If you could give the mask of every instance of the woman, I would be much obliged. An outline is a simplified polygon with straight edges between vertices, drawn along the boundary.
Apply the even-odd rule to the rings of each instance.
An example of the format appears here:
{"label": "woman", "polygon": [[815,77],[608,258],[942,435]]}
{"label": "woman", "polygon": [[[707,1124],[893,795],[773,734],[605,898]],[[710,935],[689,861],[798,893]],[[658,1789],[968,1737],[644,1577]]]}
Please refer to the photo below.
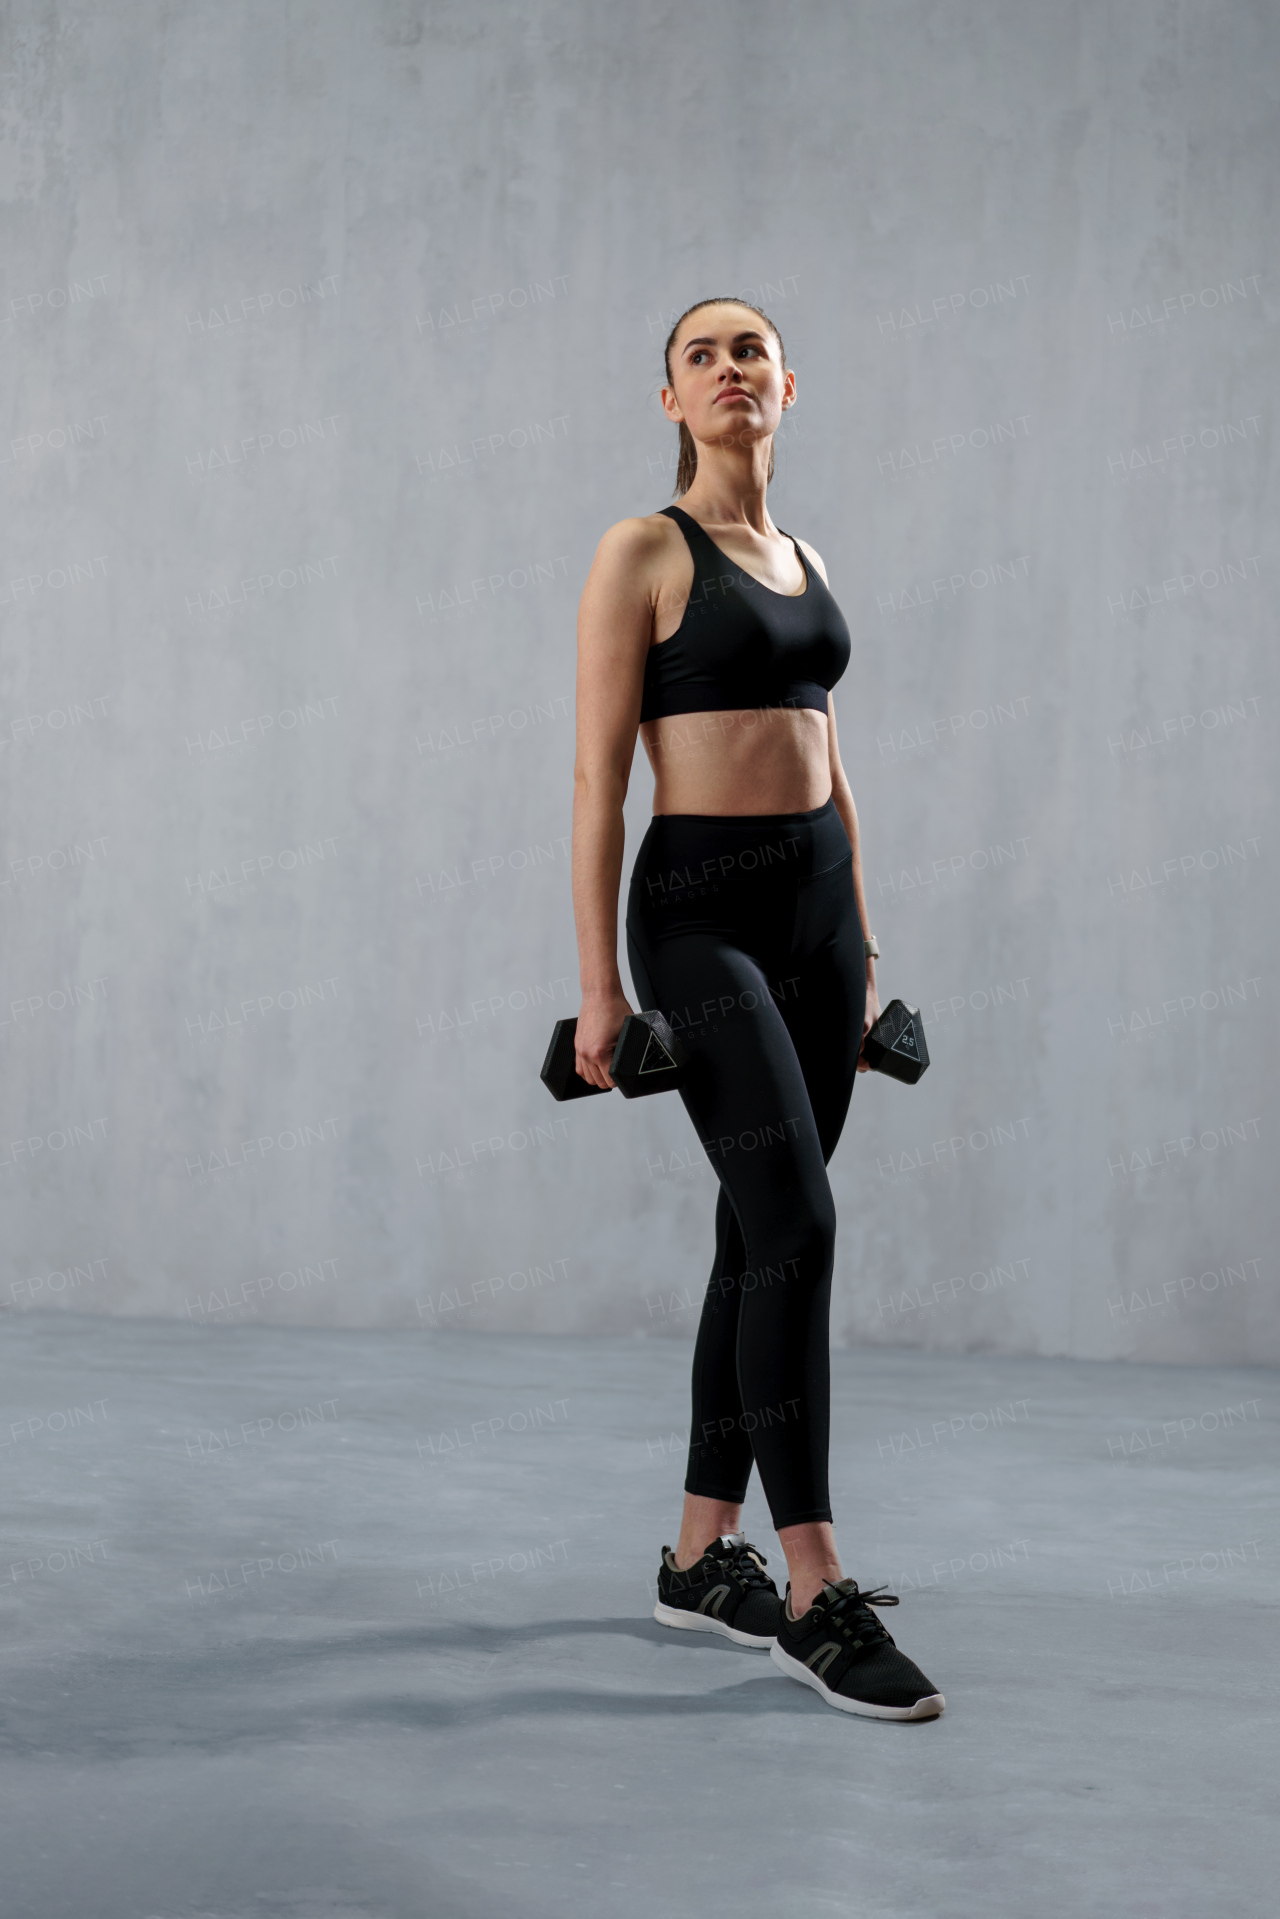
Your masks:
{"label": "woman", "polygon": [[[628,959],[642,1007],[662,1010],[688,1057],[681,1095],[719,1178],[715,1262],[695,1345],[690,1452],[678,1546],[663,1549],[656,1617],[666,1624],[720,1632],[739,1644],[769,1648],[776,1662],[841,1710],[882,1718],[934,1718],[945,1703],[868,1608],[897,1599],[860,1590],[839,1566],[828,1494],[829,1309],[836,1218],[826,1170],[844,1122],[865,1033],[878,1013],[874,939],[867,939],[857,812],[840,760],[830,691],[849,661],[850,638],[816,551],[777,530],[765,506],[774,435],[796,392],[778,330],[756,307],[728,298],[700,302],[680,318],[667,343],[663,410],[679,428],[678,507],[617,523],[602,537],[580,604],[572,881],[583,993],[576,1034],[576,1071],[602,1089],[628,1004],[617,967],[617,914],[624,842],[623,807],[638,732],[655,772],[654,817],[634,863],[626,921]],[[754,1459],[788,1563],[786,1605],[738,1525]]]}

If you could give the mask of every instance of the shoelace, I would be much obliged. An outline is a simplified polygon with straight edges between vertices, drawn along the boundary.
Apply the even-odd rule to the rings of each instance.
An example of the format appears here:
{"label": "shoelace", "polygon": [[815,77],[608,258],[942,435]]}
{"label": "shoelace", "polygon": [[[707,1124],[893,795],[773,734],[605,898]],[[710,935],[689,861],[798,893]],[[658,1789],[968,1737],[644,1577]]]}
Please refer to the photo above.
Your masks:
{"label": "shoelace", "polygon": [[749,1588],[773,1588],[773,1581],[764,1569],[767,1565],[767,1559],[753,1546],[745,1542],[736,1551],[724,1553],[725,1563],[740,1583]]}
{"label": "shoelace", "polygon": [[850,1581],[851,1590],[842,1591],[839,1598],[831,1602],[821,1629],[826,1630],[829,1623],[847,1638],[853,1638],[856,1626],[858,1640],[863,1644],[872,1644],[890,1637],[885,1627],[868,1609],[873,1606],[896,1606],[899,1602],[898,1596],[881,1587],[861,1591]]}

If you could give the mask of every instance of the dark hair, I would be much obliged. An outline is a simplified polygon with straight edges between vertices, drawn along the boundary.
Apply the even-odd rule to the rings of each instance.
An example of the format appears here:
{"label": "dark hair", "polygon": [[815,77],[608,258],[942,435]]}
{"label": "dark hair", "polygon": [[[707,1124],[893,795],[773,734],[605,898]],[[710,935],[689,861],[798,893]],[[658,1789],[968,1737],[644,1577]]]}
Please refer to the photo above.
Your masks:
{"label": "dark hair", "polygon": [[[736,304],[756,313],[776,339],[783,369],[787,366],[785,350],[779,330],[767,314],[751,303],[734,296],[716,296],[694,303],[675,323],[666,343],[664,357],[668,385],[674,387],[671,360],[671,351],[681,324],[693,313],[711,305]],[[696,474],[697,462],[696,442],[682,421],[679,425],[679,453],[676,481],[673,498],[688,492]],[[767,480],[772,480],[774,473],[774,458],[772,447]]]}

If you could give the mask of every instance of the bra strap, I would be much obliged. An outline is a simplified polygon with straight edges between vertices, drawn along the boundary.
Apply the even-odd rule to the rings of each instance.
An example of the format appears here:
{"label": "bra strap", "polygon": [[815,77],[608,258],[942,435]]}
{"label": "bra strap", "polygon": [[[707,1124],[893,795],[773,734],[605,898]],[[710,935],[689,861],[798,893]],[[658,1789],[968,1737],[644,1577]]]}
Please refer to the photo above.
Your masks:
{"label": "bra strap", "polygon": [[700,552],[697,542],[701,541],[705,548],[710,549],[710,558],[713,566],[719,566],[719,555],[709,537],[699,523],[678,506],[671,505],[659,510],[661,514],[672,519],[680,528],[696,560],[700,558],[705,560],[708,556],[706,552]]}
{"label": "bra strap", "polygon": [[812,583],[814,576],[796,538],[780,527],[777,529],[786,538],[791,540],[797,557],[801,564],[806,581],[806,591]]}

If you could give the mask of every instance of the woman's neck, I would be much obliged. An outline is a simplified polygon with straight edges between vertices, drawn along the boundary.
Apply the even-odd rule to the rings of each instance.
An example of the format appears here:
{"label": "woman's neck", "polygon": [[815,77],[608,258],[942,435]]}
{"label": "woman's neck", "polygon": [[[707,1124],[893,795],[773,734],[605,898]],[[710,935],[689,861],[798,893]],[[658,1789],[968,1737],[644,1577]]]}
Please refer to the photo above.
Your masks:
{"label": "woman's neck", "polygon": [[698,444],[698,469],[689,491],[676,503],[699,522],[723,526],[741,526],[767,538],[776,532],[767,510],[766,497],[771,440],[763,440],[745,448]]}

